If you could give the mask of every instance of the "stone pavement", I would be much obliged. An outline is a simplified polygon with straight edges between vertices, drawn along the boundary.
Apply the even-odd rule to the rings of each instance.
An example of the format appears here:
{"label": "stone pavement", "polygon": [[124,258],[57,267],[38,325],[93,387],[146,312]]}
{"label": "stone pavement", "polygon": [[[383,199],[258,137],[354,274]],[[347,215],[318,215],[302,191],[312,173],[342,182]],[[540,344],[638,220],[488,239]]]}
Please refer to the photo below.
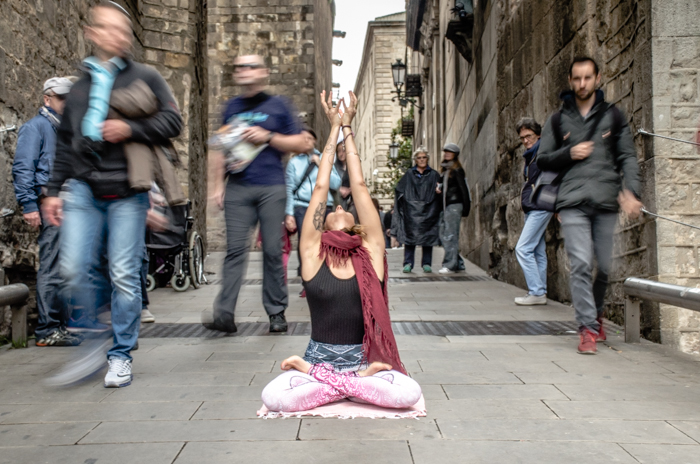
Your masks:
{"label": "stone pavement", "polygon": [[[419,420],[257,419],[261,388],[279,372],[279,361],[292,354],[302,354],[308,338],[300,335],[206,338],[141,338],[139,350],[134,352],[134,383],[120,390],[102,388],[102,374],[82,384],[60,389],[44,387],[42,380],[74,354],[75,348],[0,349],[0,463],[237,463],[379,462],[396,463],[625,463],[700,463],[700,358],[668,351],[650,343],[626,345],[613,327],[607,343],[599,345],[598,356],[578,356],[576,335],[397,336],[402,358],[410,374],[422,385],[429,415]],[[454,282],[424,279],[400,280],[401,251],[390,251],[392,320],[422,323],[488,321],[572,321],[573,309],[553,302],[543,307],[514,307],[512,299],[523,291],[488,278],[471,264],[465,274],[474,279]],[[152,293],[151,310],[159,323],[198,323],[201,311],[211,307],[218,284],[180,293],[161,288]],[[260,254],[252,254],[248,276],[252,283],[241,290],[238,321],[266,322],[260,302]],[[297,297],[301,285],[291,280],[289,321],[309,321],[305,301]],[[216,271],[222,257],[216,254],[208,260],[208,269]],[[436,249],[435,264],[442,256]],[[208,276],[215,283],[219,275]]]}

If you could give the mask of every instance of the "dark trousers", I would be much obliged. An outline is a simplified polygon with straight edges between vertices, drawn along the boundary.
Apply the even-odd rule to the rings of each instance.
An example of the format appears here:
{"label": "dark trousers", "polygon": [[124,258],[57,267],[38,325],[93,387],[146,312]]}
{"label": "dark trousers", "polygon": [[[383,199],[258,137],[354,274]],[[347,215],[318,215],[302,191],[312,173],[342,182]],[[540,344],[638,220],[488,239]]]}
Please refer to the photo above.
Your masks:
{"label": "dark trousers", "polygon": [[38,241],[40,265],[37,275],[36,294],[38,314],[38,323],[35,333],[37,339],[45,338],[67,324],[69,315],[61,293],[63,282],[59,268],[59,228],[48,224],[42,219],[41,229]]}
{"label": "dark trousers", "polygon": [[252,231],[259,220],[262,239],[263,257],[263,305],[268,315],[283,313],[288,304],[288,294],[282,257],[282,225],[285,215],[286,191],[284,185],[243,185],[229,181],[226,188],[225,203],[225,217],[227,232],[227,251],[223,267],[223,280],[220,292],[214,303],[214,324],[228,328],[234,323],[234,314],[238,296],[245,275]]}
{"label": "dark trousers", "polygon": [[[297,233],[298,243],[300,243],[303,222],[307,211],[308,207],[300,206],[294,206],[294,216],[297,228]],[[301,277],[301,257],[299,247],[297,244],[297,253],[298,257],[299,265],[297,269],[297,275]],[[327,206],[325,214],[324,219],[332,212],[333,208],[332,206]]]}
{"label": "dark trousers", "polygon": [[[412,267],[414,267],[416,245],[404,245],[404,266],[409,265]],[[421,266],[426,266],[424,265],[432,266],[432,260],[433,246],[422,246]]]}

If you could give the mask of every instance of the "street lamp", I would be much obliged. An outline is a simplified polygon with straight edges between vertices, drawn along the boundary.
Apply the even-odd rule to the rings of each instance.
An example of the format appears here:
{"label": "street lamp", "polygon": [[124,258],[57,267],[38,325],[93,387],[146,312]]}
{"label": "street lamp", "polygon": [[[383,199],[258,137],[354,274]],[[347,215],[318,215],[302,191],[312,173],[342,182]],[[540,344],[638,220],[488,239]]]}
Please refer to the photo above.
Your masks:
{"label": "street lamp", "polygon": [[402,63],[401,59],[397,59],[397,61],[391,65],[392,69],[392,74],[395,87],[399,89],[403,86],[405,82],[406,70],[406,64]]}
{"label": "street lamp", "polygon": [[399,144],[395,141],[390,144],[389,148],[390,152],[390,158],[393,159],[397,159],[398,157],[399,148]]}

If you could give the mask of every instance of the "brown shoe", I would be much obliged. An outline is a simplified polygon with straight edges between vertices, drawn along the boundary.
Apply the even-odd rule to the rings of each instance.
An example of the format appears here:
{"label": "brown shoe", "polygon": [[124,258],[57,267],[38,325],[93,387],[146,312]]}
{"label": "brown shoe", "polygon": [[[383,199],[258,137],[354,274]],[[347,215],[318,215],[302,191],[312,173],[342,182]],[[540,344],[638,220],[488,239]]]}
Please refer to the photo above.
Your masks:
{"label": "brown shoe", "polygon": [[584,354],[593,355],[597,353],[596,342],[596,334],[587,329],[583,329],[580,334],[580,343],[578,347],[578,354]]}

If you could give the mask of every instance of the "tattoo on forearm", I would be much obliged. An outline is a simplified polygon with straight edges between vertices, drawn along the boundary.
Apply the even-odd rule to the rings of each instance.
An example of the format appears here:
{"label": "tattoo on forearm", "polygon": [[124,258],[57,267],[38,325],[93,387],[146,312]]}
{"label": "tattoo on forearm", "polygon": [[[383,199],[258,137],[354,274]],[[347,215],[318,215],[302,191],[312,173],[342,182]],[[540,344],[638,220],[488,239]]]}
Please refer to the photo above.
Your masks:
{"label": "tattoo on forearm", "polygon": [[325,207],[325,203],[320,202],[314,213],[313,222],[314,226],[317,231],[322,231],[323,229]]}
{"label": "tattoo on forearm", "polygon": [[328,153],[335,154],[336,147],[331,143],[330,143],[325,147],[324,152]]}

